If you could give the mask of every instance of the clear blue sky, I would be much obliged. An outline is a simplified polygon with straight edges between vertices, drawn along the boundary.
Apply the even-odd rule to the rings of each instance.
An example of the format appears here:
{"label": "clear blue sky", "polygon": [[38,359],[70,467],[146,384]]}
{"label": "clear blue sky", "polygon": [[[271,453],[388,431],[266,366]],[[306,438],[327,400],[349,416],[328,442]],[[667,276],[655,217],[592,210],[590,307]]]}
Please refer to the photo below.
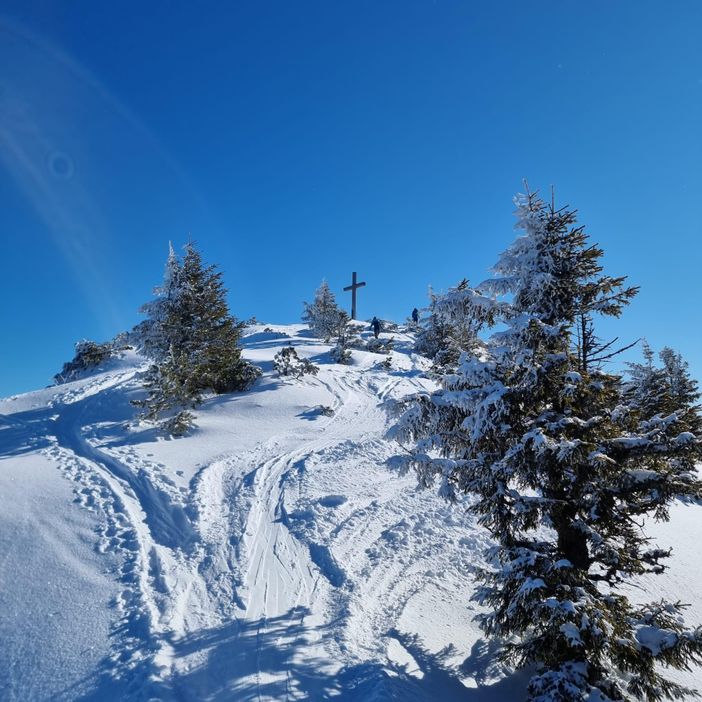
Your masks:
{"label": "clear blue sky", "polygon": [[576,206],[594,241],[604,245],[608,272],[626,275],[643,290],[614,331],[626,341],[645,335],[656,348],[668,343],[684,353],[699,378],[702,368],[699,298],[702,243],[698,210],[702,185],[702,6],[700,2],[492,2],[396,0],[185,2],[4,1],[0,16],[0,203],[2,214],[0,395],[46,385],[80,338],[106,339],[139,321],[138,308],[161,278],[169,238],[181,245],[192,234],[207,258],[223,268],[234,314],[275,322],[294,322],[323,276],[339,294],[355,269],[368,284],[359,295],[359,315],[401,318],[425,302],[428,284],[442,290],[465,276],[478,283],[514,235],[511,198],[525,176],[534,188],[556,186],[558,201]]}

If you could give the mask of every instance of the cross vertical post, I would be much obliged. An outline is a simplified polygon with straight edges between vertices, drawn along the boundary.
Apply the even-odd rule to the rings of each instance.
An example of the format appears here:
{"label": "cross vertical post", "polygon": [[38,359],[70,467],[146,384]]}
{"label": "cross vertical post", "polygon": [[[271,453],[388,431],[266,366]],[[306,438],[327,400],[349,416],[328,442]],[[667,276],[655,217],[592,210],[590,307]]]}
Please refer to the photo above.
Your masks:
{"label": "cross vertical post", "polygon": [[357,289],[366,285],[366,282],[357,282],[357,272],[352,272],[352,284],[349,286],[343,288],[344,291],[352,291],[352,304],[351,319],[356,319],[357,302]]}

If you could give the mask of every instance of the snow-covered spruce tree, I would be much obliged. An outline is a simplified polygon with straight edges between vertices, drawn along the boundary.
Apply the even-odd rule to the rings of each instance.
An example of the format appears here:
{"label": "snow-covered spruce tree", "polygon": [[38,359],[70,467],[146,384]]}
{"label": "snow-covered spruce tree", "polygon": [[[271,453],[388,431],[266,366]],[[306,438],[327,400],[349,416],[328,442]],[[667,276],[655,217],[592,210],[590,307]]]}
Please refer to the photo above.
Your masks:
{"label": "snow-covered spruce tree", "polygon": [[446,336],[434,358],[435,372],[446,373],[455,368],[463,351],[473,349],[478,338],[478,334],[486,323],[491,325],[501,306],[497,303],[487,303],[485,297],[481,292],[471,288],[467,279],[463,279],[458,285],[449,288],[448,292],[437,297],[434,307],[434,313],[441,321],[438,326],[443,325],[446,330]]}
{"label": "snow-covered spruce tree", "polygon": [[501,315],[507,329],[494,334],[486,344],[462,355],[455,373],[445,377],[440,391],[414,399],[394,432],[403,444],[415,443],[412,452],[393,461],[404,469],[414,468],[424,486],[440,480],[442,493],[451,498],[464,491],[477,497],[473,509],[497,542],[488,554],[490,566],[480,572],[483,583],[475,597],[491,610],[480,618],[484,631],[502,642],[501,658],[512,665],[536,667],[528,688],[528,699],[540,702],[605,702],[678,698],[689,692],[662,675],[661,666],[680,668],[702,660],[702,630],[685,628],[680,603],[659,602],[635,607],[618,587],[630,577],[662,572],[669,551],[653,546],[640,527],[641,518],[668,519],[668,505],[677,496],[699,496],[701,487],[694,465],[701,458],[700,437],[692,434],[678,412],[644,417],[622,401],[622,378],[581,362],[573,327],[584,316],[600,314],[617,317],[636,291],[622,279],[602,275],[600,247],[590,245],[582,228],[575,226],[575,212],[546,205],[533,193],[517,197],[518,226],[524,233],[503,253],[494,270],[496,277],[479,286],[484,293],[511,295],[511,306]]}
{"label": "snow-covered spruce tree", "polygon": [[315,293],[314,301],[310,303],[304,302],[304,310],[301,319],[308,324],[314,335],[326,341],[330,340],[338,331],[342,318],[343,311],[338,307],[333,293],[324,279]]}
{"label": "snow-covered spruce tree", "polygon": [[185,247],[182,270],[182,288],[180,312],[182,327],[186,332],[182,340],[182,348],[187,354],[192,371],[189,381],[195,391],[211,390],[218,394],[247,390],[260,375],[260,370],[242,358],[240,345],[241,331],[244,325],[231,315],[226,300],[227,292],[222,281],[222,273],[213,265],[203,267],[201,255],[191,243]]}
{"label": "snow-covered spruce tree", "polygon": [[192,244],[187,244],[182,264],[170,249],[163,285],[156,290],[157,299],[141,308],[150,317],[136,329],[139,348],[155,362],[144,379],[148,397],[134,404],[144,407],[143,418],[152,421],[163,420],[162,425],[167,431],[173,426],[184,428],[193,415],[183,413],[184,408],[193,408],[200,404],[204,392],[224,393],[248,389],[261,372],[242,358],[240,346],[241,325],[229,312],[221,273],[213,266],[203,266],[201,255]]}

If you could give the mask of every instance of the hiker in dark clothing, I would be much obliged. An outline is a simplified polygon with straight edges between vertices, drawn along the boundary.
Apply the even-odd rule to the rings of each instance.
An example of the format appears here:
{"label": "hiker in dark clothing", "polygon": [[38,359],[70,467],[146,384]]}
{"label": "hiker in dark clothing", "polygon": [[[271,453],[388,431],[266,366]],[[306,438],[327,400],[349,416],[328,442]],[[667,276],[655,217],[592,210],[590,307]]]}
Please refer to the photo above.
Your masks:
{"label": "hiker in dark clothing", "polygon": [[376,339],[380,336],[379,335],[381,328],[381,324],[377,317],[374,316],[371,322],[371,327],[373,332]]}
{"label": "hiker in dark clothing", "polygon": [[412,320],[415,325],[418,324],[419,320],[419,313],[417,308],[415,307],[412,312],[411,316]]}

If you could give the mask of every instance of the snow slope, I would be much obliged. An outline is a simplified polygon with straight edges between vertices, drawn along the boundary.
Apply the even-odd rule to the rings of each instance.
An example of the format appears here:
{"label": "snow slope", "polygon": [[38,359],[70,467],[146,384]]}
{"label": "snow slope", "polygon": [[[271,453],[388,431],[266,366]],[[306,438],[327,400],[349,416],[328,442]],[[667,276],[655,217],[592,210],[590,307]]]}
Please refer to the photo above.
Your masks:
{"label": "snow slope", "polygon": [[[151,428],[130,424],[144,361],[132,353],[80,381],[0,401],[0,698],[4,700],[393,700],[469,700],[480,702],[523,699],[526,677],[498,669],[473,620],[472,571],[487,540],[462,507],[449,506],[429,491],[417,491],[413,477],[400,477],[385,469],[384,460],[398,448],[385,439],[392,400],[426,385],[420,374],[427,361],[409,352],[411,339],[398,333],[390,371],[379,365],[385,357],[355,350],[353,366],[329,364],[325,345],[309,337],[301,326],[261,327],[248,328],[244,354],[264,369],[264,376],[251,392],[209,399],[197,413],[198,430],[184,439],[162,440]],[[676,560],[670,573],[655,580],[656,591],[691,602],[690,620],[702,621],[702,601],[696,569],[700,511],[680,505],[673,514],[686,529],[655,527],[687,557]],[[287,381],[272,374],[273,354],[289,343],[320,365],[319,376]],[[333,408],[331,417],[319,412],[320,405]],[[691,684],[699,671],[679,677]]]}

